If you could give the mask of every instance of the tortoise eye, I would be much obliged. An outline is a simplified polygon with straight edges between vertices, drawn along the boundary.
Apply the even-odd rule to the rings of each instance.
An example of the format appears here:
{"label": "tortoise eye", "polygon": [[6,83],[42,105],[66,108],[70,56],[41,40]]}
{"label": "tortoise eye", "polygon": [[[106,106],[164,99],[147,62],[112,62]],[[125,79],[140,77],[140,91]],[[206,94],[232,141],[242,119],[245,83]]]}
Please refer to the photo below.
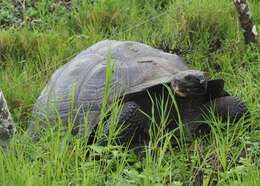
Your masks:
{"label": "tortoise eye", "polygon": [[195,77],[191,75],[187,75],[184,79],[188,81],[193,81],[191,80],[195,79]]}

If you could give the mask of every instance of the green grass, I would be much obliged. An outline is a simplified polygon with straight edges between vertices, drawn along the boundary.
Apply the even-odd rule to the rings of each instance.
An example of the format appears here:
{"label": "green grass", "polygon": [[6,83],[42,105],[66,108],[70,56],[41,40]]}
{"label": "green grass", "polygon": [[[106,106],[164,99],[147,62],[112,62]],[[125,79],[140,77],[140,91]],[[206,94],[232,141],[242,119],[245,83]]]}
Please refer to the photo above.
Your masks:
{"label": "green grass", "polygon": [[[0,185],[143,185],[191,185],[199,169],[204,172],[204,185],[211,185],[216,179],[220,185],[260,185],[260,134],[259,130],[260,126],[259,116],[260,106],[260,49],[253,46],[244,46],[243,38],[232,1],[226,0],[213,1],[209,0],[196,0],[192,1],[172,0],[159,1],[155,0],[144,1],[132,0],[126,1],[112,0],[72,1],[71,5],[64,5],[65,1],[43,0],[36,1],[35,5],[28,1],[22,6],[18,2],[15,6],[7,0],[0,1],[0,87],[4,92],[19,130],[7,151],[0,152]],[[27,135],[23,135],[30,121],[32,107],[39,94],[54,71],[82,50],[102,39],[131,40],[143,42],[166,51],[180,54],[192,67],[209,72],[211,77],[225,79],[227,91],[242,98],[249,109],[252,117],[247,121],[241,120],[237,124],[227,123],[225,128],[221,127],[223,123],[213,116],[208,121],[212,127],[212,134],[206,138],[196,138],[191,144],[181,145],[180,148],[172,147],[169,142],[171,134],[153,134],[154,139],[148,145],[145,158],[140,160],[131,152],[118,146],[110,146],[103,148],[93,145],[87,146],[85,141],[78,137],[73,137],[68,134],[50,130],[38,143],[32,143]],[[250,4],[255,22],[260,31],[260,2],[256,0],[251,0]],[[96,154],[100,155],[100,161],[93,158]],[[118,113],[119,108],[115,107],[114,116]],[[163,142],[157,147],[158,139]],[[247,130],[249,125],[252,130]]]}

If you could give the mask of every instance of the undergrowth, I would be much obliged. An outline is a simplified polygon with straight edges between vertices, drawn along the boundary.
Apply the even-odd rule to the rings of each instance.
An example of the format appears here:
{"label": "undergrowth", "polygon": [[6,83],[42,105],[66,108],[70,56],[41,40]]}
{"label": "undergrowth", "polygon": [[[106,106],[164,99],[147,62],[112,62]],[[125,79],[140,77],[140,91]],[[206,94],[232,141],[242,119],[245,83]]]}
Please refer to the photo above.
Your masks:
{"label": "undergrowth", "polygon": [[[0,152],[0,185],[7,185],[183,185],[190,185],[194,182],[199,183],[203,180],[203,185],[259,185],[260,181],[260,131],[259,113],[260,109],[260,52],[258,47],[253,46],[245,46],[235,10],[232,1],[224,0],[213,1],[205,0],[184,1],[180,0],[146,1],[131,0],[127,1],[111,0],[92,0],[88,1],[72,0],[44,0],[34,1],[16,0],[12,1],[0,0],[0,87],[5,94],[12,114],[19,130],[8,150]],[[77,136],[72,137],[68,132],[62,133],[50,129],[38,143],[32,143],[30,138],[24,132],[30,123],[32,107],[51,75],[57,68],[66,63],[82,50],[103,39],[130,40],[142,42],[165,51],[181,55],[189,65],[196,69],[207,71],[212,78],[224,78],[226,90],[244,100],[250,112],[251,117],[245,120],[241,120],[235,124],[230,122],[224,123],[212,116],[207,119],[211,127],[211,134],[206,137],[195,138],[191,143],[172,148],[167,133],[157,149],[156,139],[150,141],[144,159],[138,159],[133,152],[120,146],[110,145],[106,147],[100,147],[96,145],[87,145],[85,140]],[[255,22],[260,31],[260,2],[256,0],[251,0],[250,5]],[[117,108],[113,114],[119,113]],[[99,159],[94,158],[98,155]]]}

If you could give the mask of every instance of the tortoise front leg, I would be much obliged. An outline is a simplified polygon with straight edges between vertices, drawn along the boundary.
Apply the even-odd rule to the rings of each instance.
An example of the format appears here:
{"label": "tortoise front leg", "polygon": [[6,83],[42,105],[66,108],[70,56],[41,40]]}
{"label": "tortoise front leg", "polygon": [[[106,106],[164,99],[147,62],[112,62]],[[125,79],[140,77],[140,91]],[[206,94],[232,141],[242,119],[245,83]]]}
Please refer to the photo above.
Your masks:
{"label": "tortoise front leg", "polygon": [[[149,133],[148,121],[144,114],[140,111],[140,107],[137,103],[133,101],[128,101],[130,102],[125,102],[122,108],[117,126],[117,127],[121,129],[121,131],[116,141],[120,144],[126,144],[131,143],[131,146],[138,147],[142,146],[143,145],[148,141],[149,137],[148,131]],[[103,131],[103,135],[104,135],[101,139],[99,143],[101,145],[106,145],[107,143],[107,137],[109,133],[109,130],[110,124],[108,119],[105,123]]]}
{"label": "tortoise front leg", "polygon": [[[213,111],[216,116],[222,119],[223,122],[228,122],[226,121],[234,122],[238,121],[242,116],[248,114],[248,110],[244,103],[237,97],[233,96],[222,96],[224,97],[220,97],[213,99],[202,106],[201,109],[203,113],[204,116],[210,115],[210,112]],[[204,124],[199,125],[197,129],[195,130],[194,135],[197,136],[207,134],[210,132],[210,126],[204,123]]]}
{"label": "tortoise front leg", "polygon": [[221,97],[217,98],[212,101],[215,114],[219,117],[223,119],[223,121],[227,121],[228,119],[232,122],[236,122],[237,121],[244,115],[248,113],[248,110],[245,104],[241,101],[239,97],[231,96],[224,96],[226,97]]}
{"label": "tortoise front leg", "polygon": [[209,102],[205,104],[207,109],[209,109],[213,106],[215,112],[217,116],[222,118],[225,122],[228,118],[232,121],[235,121],[242,117],[242,115],[246,113],[247,109],[245,105],[238,97],[230,96],[224,89],[224,80],[220,79],[214,79],[216,80],[212,80],[208,81],[207,96],[208,96],[210,100]]}
{"label": "tortoise front leg", "polygon": [[13,121],[7,105],[7,103],[3,94],[1,90],[0,91],[0,146],[5,147],[6,147],[8,143],[13,135],[15,133],[16,129],[15,125]]}

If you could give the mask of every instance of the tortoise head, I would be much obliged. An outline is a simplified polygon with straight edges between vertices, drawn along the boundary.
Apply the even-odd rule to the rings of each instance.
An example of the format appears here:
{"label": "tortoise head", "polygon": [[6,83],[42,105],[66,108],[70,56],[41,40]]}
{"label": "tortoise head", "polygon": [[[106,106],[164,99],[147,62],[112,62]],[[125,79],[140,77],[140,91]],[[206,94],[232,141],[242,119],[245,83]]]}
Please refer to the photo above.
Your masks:
{"label": "tortoise head", "polygon": [[187,70],[185,71],[181,71],[177,73],[171,82],[171,86],[172,88],[177,94],[178,95],[182,97],[191,96],[196,96],[205,95],[207,90],[207,85],[208,79],[205,73],[205,72],[200,71],[196,70]]}

